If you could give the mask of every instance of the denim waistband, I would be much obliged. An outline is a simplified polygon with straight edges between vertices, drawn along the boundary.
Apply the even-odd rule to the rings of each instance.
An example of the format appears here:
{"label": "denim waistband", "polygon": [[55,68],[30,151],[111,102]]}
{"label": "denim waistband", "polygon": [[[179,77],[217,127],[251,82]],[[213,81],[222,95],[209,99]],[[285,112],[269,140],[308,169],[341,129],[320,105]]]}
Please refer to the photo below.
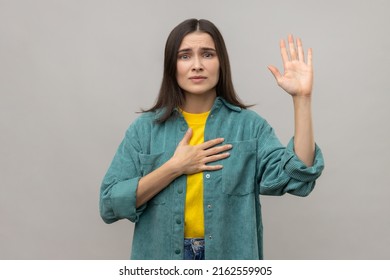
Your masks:
{"label": "denim waistband", "polygon": [[205,240],[201,238],[185,238],[184,241],[184,252],[183,259],[186,260],[204,260],[205,258]]}
{"label": "denim waistband", "polygon": [[204,246],[205,244],[205,242],[203,238],[185,238],[184,241],[184,245],[189,245],[200,246]]}

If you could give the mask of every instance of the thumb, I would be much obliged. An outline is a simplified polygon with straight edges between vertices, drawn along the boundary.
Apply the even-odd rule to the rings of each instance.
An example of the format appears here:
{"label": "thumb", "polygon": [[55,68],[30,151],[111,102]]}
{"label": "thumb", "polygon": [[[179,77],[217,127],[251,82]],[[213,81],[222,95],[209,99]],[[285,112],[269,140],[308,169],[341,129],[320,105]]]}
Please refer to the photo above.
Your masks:
{"label": "thumb", "polygon": [[269,65],[268,68],[273,75],[276,80],[277,82],[281,76],[281,74],[278,69],[274,66],[273,65]]}
{"label": "thumb", "polygon": [[191,128],[189,128],[180,142],[179,145],[188,145],[192,136],[193,133]]}

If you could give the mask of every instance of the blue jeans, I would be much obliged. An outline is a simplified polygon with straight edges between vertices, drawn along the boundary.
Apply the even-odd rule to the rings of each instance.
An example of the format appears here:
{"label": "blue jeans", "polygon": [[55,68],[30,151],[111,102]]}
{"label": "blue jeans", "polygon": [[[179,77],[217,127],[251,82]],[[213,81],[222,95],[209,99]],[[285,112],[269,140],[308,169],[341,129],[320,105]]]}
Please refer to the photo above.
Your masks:
{"label": "blue jeans", "polygon": [[186,260],[204,260],[205,258],[205,243],[204,239],[196,238],[193,238],[189,239],[184,239],[184,254],[183,259]]}

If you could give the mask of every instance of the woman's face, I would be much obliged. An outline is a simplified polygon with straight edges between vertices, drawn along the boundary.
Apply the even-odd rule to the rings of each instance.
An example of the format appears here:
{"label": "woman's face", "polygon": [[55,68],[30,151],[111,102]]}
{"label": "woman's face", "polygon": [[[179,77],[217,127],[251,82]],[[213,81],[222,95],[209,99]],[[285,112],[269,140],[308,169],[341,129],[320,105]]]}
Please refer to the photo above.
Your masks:
{"label": "woman's face", "polygon": [[216,89],[215,89],[219,79],[219,70],[220,66],[218,57],[216,51],[214,41],[208,33],[198,31],[189,34],[184,37],[179,48],[177,59],[177,67],[176,78],[179,85],[186,96],[191,95],[211,95],[216,96]]}

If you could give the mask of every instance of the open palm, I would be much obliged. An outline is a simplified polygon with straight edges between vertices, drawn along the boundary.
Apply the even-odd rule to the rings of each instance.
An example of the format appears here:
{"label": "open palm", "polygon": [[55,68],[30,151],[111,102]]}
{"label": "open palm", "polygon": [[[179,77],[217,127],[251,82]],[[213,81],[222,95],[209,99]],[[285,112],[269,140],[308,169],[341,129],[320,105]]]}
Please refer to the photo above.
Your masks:
{"label": "open palm", "polygon": [[271,65],[268,68],[274,76],[279,86],[294,97],[295,96],[307,96],[311,95],[313,83],[312,51],[310,48],[308,51],[307,60],[305,61],[303,48],[301,40],[298,37],[296,46],[295,47],[293,36],[289,34],[288,38],[289,52],[283,39],[280,42],[280,47],[284,70],[283,76],[276,67]]}

